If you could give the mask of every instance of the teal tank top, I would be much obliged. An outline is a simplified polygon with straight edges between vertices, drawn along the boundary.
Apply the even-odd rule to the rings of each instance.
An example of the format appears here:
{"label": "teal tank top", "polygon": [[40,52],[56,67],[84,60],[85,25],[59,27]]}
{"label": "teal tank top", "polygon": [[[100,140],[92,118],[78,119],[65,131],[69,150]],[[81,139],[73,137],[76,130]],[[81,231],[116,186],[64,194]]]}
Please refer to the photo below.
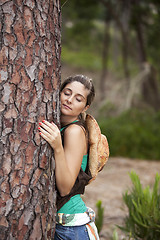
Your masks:
{"label": "teal tank top", "polygon": [[[82,199],[80,194],[78,194],[76,195],[72,197],[71,197],[69,201],[63,205],[61,209],[59,209],[58,213],[71,214],[82,213],[86,211],[87,209],[87,208],[83,200]],[[82,162],[81,167],[83,170],[84,171],[86,170],[87,164],[88,155],[84,155],[83,158]]]}

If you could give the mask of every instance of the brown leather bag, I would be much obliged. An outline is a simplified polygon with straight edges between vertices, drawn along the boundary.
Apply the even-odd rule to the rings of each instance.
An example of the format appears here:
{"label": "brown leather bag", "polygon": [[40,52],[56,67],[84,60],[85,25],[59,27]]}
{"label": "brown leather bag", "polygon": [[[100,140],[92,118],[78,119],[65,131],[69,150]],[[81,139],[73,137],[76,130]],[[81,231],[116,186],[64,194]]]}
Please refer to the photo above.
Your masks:
{"label": "brown leather bag", "polygon": [[86,125],[88,130],[89,146],[89,169],[91,173],[92,177],[92,178],[90,181],[90,182],[94,180],[99,172],[101,171],[108,160],[109,156],[109,147],[108,142],[106,136],[102,134],[99,126],[97,122],[93,116],[89,114],[87,114],[86,117]]}

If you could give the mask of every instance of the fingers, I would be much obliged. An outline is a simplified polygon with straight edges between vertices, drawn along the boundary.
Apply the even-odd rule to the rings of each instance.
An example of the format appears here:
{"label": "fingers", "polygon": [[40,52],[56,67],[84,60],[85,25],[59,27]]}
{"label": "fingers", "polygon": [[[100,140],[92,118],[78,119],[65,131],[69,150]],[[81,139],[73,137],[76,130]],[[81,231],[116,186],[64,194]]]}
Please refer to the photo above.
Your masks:
{"label": "fingers", "polygon": [[49,141],[51,137],[53,137],[57,131],[57,130],[59,131],[58,127],[52,122],[52,123],[47,122],[49,121],[44,120],[41,122],[39,122],[39,125],[38,130],[40,131],[40,135],[46,140]]}
{"label": "fingers", "polygon": [[49,137],[48,139],[47,135],[42,132],[39,132],[40,136],[48,142],[49,142]]}
{"label": "fingers", "polygon": [[43,121],[39,123],[39,125],[46,129],[47,130],[48,130],[52,129],[53,131],[58,130],[59,130],[57,126],[55,126],[57,125],[52,122],[53,123],[51,123],[45,120],[43,120]]}
{"label": "fingers", "polygon": [[52,122],[53,123],[49,123],[48,121],[43,120],[43,121],[39,123],[39,127],[38,128],[40,136],[44,139],[50,144],[53,149],[57,148],[61,143],[61,137],[59,128]]}
{"label": "fingers", "polygon": [[52,134],[53,132],[54,130],[55,132],[54,126],[48,122],[43,120],[42,122],[39,122],[39,127],[40,125],[39,130],[44,129],[49,133]]}
{"label": "fingers", "polygon": [[41,137],[45,140],[52,146],[52,142],[54,141],[54,131],[51,132],[50,130],[49,132],[47,131],[43,128],[45,126],[37,128],[39,129],[39,133]]}
{"label": "fingers", "polygon": [[51,133],[50,135],[50,132],[46,131],[43,127],[40,127],[38,128],[41,134],[42,132],[44,136],[45,135],[48,137],[50,137]]}

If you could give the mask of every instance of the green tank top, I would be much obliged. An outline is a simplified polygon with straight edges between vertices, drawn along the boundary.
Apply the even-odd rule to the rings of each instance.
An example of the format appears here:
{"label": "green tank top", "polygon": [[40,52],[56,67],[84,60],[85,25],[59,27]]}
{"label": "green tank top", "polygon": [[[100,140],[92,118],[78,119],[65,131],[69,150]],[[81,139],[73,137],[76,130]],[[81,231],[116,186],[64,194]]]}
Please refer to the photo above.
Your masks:
{"label": "green tank top", "polygon": [[[71,214],[81,213],[85,212],[87,208],[83,200],[82,199],[80,194],[78,194],[76,195],[72,197],[71,197],[69,201],[63,205],[61,209],[59,209],[58,213]],[[84,155],[83,158],[81,166],[84,172],[86,170],[87,164],[88,155]]]}

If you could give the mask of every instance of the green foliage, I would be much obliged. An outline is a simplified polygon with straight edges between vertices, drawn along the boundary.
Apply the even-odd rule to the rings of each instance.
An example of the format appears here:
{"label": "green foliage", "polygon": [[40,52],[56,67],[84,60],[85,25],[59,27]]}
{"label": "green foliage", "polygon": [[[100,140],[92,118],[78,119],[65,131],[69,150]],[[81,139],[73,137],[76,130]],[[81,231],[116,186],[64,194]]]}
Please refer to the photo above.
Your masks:
{"label": "green foliage", "polygon": [[97,70],[101,69],[101,63],[100,58],[98,59],[93,52],[85,50],[86,49],[74,51],[64,46],[62,50],[62,62],[65,63],[71,64],[74,67],[76,67],[91,70]]}
{"label": "green foliage", "polygon": [[[83,0],[79,1],[80,0],[69,0],[64,6],[62,10],[62,45],[66,45],[74,49],[75,45],[78,48],[83,46],[87,46],[87,45],[92,43],[92,32],[95,28],[93,23],[94,21],[97,17],[99,10],[98,4],[97,0],[91,0],[87,1]],[[68,28],[68,22],[70,23]]]}
{"label": "green foliage", "polygon": [[113,232],[113,235],[112,240],[119,240],[117,230],[116,232],[116,228]]}
{"label": "green foliage", "polygon": [[[160,149],[159,145],[160,139],[160,112],[147,111],[141,110],[134,109],[127,111],[116,117],[108,117],[103,115],[98,121],[102,131],[102,133],[106,135],[108,139],[110,147],[110,152],[111,156],[121,156],[133,158],[148,159],[160,160]],[[112,106],[110,106],[110,110],[114,110]]]}
{"label": "green foliage", "polygon": [[104,11],[97,0],[91,0],[87,1],[83,0],[79,1],[80,0],[69,0],[62,9],[62,56],[61,54],[62,63],[71,66],[78,68],[83,69],[98,71],[102,69],[102,46],[103,40],[102,42],[104,31],[104,25],[103,21],[99,20]]}
{"label": "green foliage", "polygon": [[95,221],[95,223],[97,227],[98,232],[99,234],[101,230],[103,225],[104,215],[104,207],[102,207],[102,201],[100,200],[98,201],[97,201],[96,205],[97,209],[97,213]]}
{"label": "green foliage", "polygon": [[128,189],[123,196],[124,203],[125,203],[128,209],[129,213],[127,217],[125,219],[125,225],[126,226],[122,227],[119,226],[121,230],[125,232],[128,236],[132,236],[133,239],[139,240],[143,239],[148,240],[159,240],[160,238],[160,184],[159,186],[160,180],[160,175],[156,174],[155,181],[152,191],[148,186],[144,188],[142,186],[140,182],[140,180],[138,176],[135,172],[131,171],[130,176],[133,186],[129,193]]}
{"label": "green foliage", "polygon": [[[66,0],[62,0],[61,6],[62,5],[63,6],[62,10],[62,14],[66,17],[70,19],[76,20],[78,19],[82,19],[91,20],[97,16],[98,12],[98,1],[96,0],[68,0],[66,3]],[[64,7],[63,5],[64,3]]]}

